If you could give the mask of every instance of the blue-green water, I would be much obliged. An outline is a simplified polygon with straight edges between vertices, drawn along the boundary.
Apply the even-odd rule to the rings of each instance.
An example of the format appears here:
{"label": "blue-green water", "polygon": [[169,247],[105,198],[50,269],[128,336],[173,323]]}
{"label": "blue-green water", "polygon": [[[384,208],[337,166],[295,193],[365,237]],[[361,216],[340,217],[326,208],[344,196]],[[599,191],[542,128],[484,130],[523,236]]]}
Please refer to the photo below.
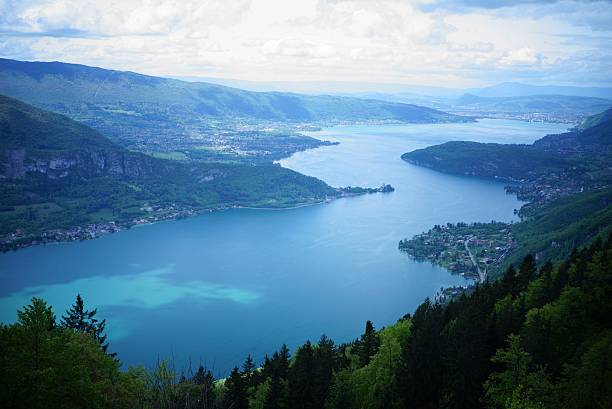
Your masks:
{"label": "blue-green water", "polygon": [[111,347],[126,364],[152,364],[160,357],[173,357],[177,368],[202,362],[221,375],[250,354],[258,359],[285,343],[292,347],[308,339],[316,340],[323,332],[338,341],[348,341],[362,332],[365,320],[372,319],[376,326],[388,325],[409,311],[442,286],[466,282],[426,263],[415,263],[397,251],[397,241],[441,223],[460,221],[514,220],[513,210],[521,205],[514,197],[506,194],[501,183],[446,175],[407,164],[399,158],[404,152],[449,140],[467,140],[528,143],[546,134],[565,130],[565,125],[486,120],[471,124],[339,127],[312,134],[341,144],[300,153],[282,161],[282,165],[318,177],[335,186],[393,184],[396,192],[342,199],[327,204],[280,211],[238,209],[136,228],[91,241],[35,247],[0,255],[0,321],[14,322],[15,312],[33,296],[41,296],[51,302],[59,317],[80,291],[89,307],[97,307],[101,317],[107,318]]}

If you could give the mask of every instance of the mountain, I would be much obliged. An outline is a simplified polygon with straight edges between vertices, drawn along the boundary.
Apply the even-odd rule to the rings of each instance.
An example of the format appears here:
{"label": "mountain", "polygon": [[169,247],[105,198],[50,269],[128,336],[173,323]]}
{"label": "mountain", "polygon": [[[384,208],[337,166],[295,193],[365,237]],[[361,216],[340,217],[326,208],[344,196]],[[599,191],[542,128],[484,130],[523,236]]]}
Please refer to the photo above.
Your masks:
{"label": "mountain", "polygon": [[[478,226],[460,225],[461,229],[467,230],[474,239],[477,228],[480,232],[477,238],[483,242],[495,239],[501,233],[509,235],[502,252],[491,259],[492,250],[486,250],[475,256],[494,275],[498,275],[513,263],[518,263],[526,254],[535,254],[540,263],[548,259],[559,260],[567,256],[575,247],[588,244],[597,237],[604,238],[612,232],[612,111],[611,109],[589,118],[580,126],[569,132],[556,135],[548,135],[530,145],[492,144],[469,142],[450,142],[406,153],[401,157],[407,162],[445,172],[456,174],[501,179],[507,183],[506,191],[517,194],[518,198],[529,202],[520,209],[521,222],[512,224],[482,224]],[[423,254],[430,254],[433,261],[441,263],[441,259],[430,248],[425,248]],[[414,240],[409,240],[402,244],[410,250],[417,247]],[[458,240],[446,240],[445,245],[452,244]]]}
{"label": "mountain", "polygon": [[458,117],[422,107],[405,104],[393,104],[380,101],[328,96],[311,96],[296,94],[272,92],[267,93],[253,92],[207,83],[188,82],[133,73],[58,62],[28,62],[0,59],[0,92],[36,105],[42,105],[59,110],[81,104],[124,104],[163,105],[167,111],[214,117],[237,117],[276,121],[393,120],[411,122],[427,122],[464,120]]}
{"label": "mountain", "polygon": [[258,158],[271,162],[296,151],[318,146],[320,142],[293,132],[303,123],[321,124],[362,121],[395,121],[420,123],[466,121],[470,119],[415,105],[326,95],[317,96],[272,92],[254,92],[201,82],[189,82],[132,73],[58,62],[28,62],[0,59],[0,92],[44,109],[65,115],[88,125],[125,147],[143,152],[173,153],[199,160],[243,161]]}
{"label": "mountain", "polygon": [[471,94],[482,97],[512,97],[542,95],[557,95],[574,96],[591,97],[607,99],[612,99],[612,88],[608,87],[588,87],[566,86],[544,85],[532,85],[507,82],[488,87],[466,89],[465,93]]}
{"label": "mountain", "polygon": [[[582,96],[547,94],[515,96],[481,96],[471,93],[467,93],[456,96],[429,96],[416,93],[399,92],[393,93],[370,92],[350,94],[355,97],[382,100],[399,103],[417,104],[431,108],[461,115],[479,117],[508,118],[512,119],[576,123],[589,116],[612,107],[612,94],[609,99],[587,96]],[[479,90],[470,90],[474,92]],[[543,92],[547,90],[538,90]]]}
{"label": "mountain", "polygon": [[577,128],[583,130],[590,127],[594,127],[601,124],[612,121],[612,110],[607,110],[595,115],[593,115],[583,121]]}
{"label": "mountain", "polygon": [[394,83],[355,82],[341,81],[255,81],[234,79],[230,78],[181,76],[174,77],[170,76],[172,78],[192,82],[205,82],[253,91],[264,92],[272,91],[316,95],[324,94],[329,95],[352,96],[371,94],[391,95],[400,93],[415,94],[422,96],[445,97],[457,97],[463,94],[463,90],[459,88],[451,88]]}
{"label": "mountain", "polygon": [[[93,129],[61,115],[44,111],[9,97],[0,95],[0,236],[0,243],[4,249],[20,243],[26,244],[49,237],[49,230],[60,229],[51,236],[65,239],[71,235],[81,238],[110,228],[108,223],[115,223],[112,228],[130,225],[141,222],[188,215],[204,210],[236,206],[279,207],[318,202],[339,195],[339,191],[330,187],[321,181],[275,165],[250,166],[237,164],[184,162],[159,159],[119,147]],[[102,227],[90,226],[99,222]]]}
{"label": "mountain", "polygon": [[483,97],[472,94],[464,94],[462,97],[453,102],[453,109],[458,109],[469,112],[488,113],[486,112],[513,114],[547,114],[561,116],[589,116],[604,111],[612,106],[612,99],[607,99],[591,97],[558,95],[539,95],[504,97]]}
{"label": "mountain", "polygon": [[508,181],[511,185],[510,190],[517,192],[520,198],[531,201],[540,202],[562,195],[592,189],[598,189],[609,186],[612,181],[612,170],[609,165],[612,161],[612,108],[586,120],[583,126],[559,135],[548,135],[531,145],[489,144],[470,142],[451,142],[405,153],[402,158],[411,163],[450,173],[496,178]]}

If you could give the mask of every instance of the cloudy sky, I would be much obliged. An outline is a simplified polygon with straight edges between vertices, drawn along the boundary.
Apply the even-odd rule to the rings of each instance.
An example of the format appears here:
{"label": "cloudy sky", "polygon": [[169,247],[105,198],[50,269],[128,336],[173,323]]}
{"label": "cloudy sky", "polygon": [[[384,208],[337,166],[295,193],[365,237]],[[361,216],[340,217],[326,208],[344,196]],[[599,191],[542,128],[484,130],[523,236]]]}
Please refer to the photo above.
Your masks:
{"label": "cloudy sky", "polygon": [[160,75],[220,77],[260,81],[339,81],[413,84],[457,87],[485,85],[505,81],[518,81],[535,84],[612,86],[612,1],[584,1],[418,0],[74,0],[0,0],[0,57],[24,60],[57,60]]}

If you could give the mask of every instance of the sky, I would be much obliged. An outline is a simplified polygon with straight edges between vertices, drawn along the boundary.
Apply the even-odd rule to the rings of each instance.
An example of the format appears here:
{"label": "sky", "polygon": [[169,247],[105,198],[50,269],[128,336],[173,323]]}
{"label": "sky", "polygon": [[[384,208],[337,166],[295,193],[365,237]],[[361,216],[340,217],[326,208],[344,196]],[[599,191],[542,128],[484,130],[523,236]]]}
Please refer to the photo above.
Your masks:
{"label": "sky", "polygon": [[483,86],[503,82],[592,86],[612,86],[612,1],[525,0],[512,2],[497,0],[117,0],[0,0],[0,57],[32,61],[63,61],[165,76],[232,78],[253,81],[342,81],[453,87]]}

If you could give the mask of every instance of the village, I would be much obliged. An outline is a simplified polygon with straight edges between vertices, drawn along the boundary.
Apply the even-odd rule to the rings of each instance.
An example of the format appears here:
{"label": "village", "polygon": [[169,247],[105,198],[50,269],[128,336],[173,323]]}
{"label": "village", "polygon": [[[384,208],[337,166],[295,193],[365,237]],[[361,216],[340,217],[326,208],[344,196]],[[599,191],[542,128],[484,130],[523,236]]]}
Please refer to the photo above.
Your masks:
{"label": "village", "polygon": [[497,222],[477,223],[470,224],[464,223],[437,225],[427,232],[415,236],[411,239],[404,239],[399,242],[399,249],[418,261],[427,261],[445,268],[454,273],[479,282],[485,281],[489,270],[500,265],[504,258],[516,245],[509,224]]}
{"label": "village", "polygon": [[0,252],[4,252],[18,249],[40,244],[46,244],[58,242],[70,242],[87,240],[97,238],[107,234],[115,233],[135,226],[149,224],[167,220],[172,220],[184,218],[194,215],[202,211],[191,208],[182,207],[173,203],[166,206],[145,206],[140,209],[147,213],[124,220],[93,223],[69,228],[55,229],[48,230],[36,233],[32,233],[22,229],[18,229],[11,233],[6,235],[0,242]]}

